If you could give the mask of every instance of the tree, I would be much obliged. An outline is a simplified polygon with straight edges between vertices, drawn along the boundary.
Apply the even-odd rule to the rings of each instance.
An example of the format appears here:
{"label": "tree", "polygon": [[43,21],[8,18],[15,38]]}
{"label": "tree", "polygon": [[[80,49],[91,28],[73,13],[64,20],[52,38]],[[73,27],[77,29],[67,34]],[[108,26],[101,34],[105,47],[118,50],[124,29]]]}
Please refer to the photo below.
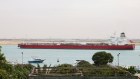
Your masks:
{"label": "tree", "polygon": [[87,61],[83,60],[77,63],[77,67],[91,67],[92,65]]}
{"label": "tree", "polygon": [[45,64],[43,67],[43,74],[46,74],[47,65]]}
{"label": "tree", "polygon": [[7,72],[5,70],[1,69],[0,70],[0,79],[9,79],[8,76]]}
{"label": "tree", "polygon": [[0,63],[5,63],[6,61],[6,59],[4,55],[1,51],[1,47],[2,48],[0,45]]}
{"label": "tree", "polygon": [[74,67],[70,64],[62,64],[56,67],[57,68],[57,72],[62,74],[66,74],[67,72],[67,74],[72,72],[74,70],[72,68]]}
{"label": "tree", "polygon": [[108,63],[112,63],[113,62],[113,58],[114,58],[111,54],[104,51],[99,51],[101,52],[96,52],[92,57],[93,62],[94,60],[95,65],[106,65]]}
{"label": "tree", "polygon": [[62,64],[57,67],[74,67],[70,64]]}
{"label": "tree", "polygon": [[136,72],[136,70],[134,66],[131,66],[127,69],[130,73],[135,74]]}
{"label": "tree", "polygon": [[0,79],[28,79],[28,75],[33,67],[32,65],[27,65],[29,64],[22,66],[24,65],[18,64],[14,65],[14,66],[11,64],[7,62],[6,58],[2,52],[1,54],[1,45],[0,48]]}

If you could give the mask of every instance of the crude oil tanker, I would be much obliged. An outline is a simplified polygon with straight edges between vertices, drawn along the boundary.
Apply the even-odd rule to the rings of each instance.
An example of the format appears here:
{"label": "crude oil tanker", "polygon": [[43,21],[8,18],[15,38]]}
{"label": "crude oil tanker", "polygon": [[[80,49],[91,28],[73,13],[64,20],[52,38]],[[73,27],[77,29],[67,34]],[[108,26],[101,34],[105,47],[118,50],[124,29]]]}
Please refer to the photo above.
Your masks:
{"label": "crude oil tanker", "polygon": [[86,49],[101,50],[134,50],[135,48],[135,44],[132,44],[130,40],[126,39],[125,33],[123,33],[125,32],[121,33],[120,37],[111,36],[109,40],[105,43],[88,43],[84,44],[78,43],[24,43],[18,44],[18,47],[28,49]]}

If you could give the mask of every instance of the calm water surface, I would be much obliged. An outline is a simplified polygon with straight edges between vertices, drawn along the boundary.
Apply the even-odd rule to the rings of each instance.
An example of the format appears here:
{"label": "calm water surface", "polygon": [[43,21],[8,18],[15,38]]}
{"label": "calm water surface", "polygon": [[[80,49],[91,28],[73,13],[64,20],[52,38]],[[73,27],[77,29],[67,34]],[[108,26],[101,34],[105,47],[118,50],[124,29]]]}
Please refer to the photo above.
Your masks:
{"label": "calm water surface", "polygon": [[[140,57],[140,46],[136,46],[136,49],[134,50],[72,50],[56,49],[21,49],[16,46],[18,45],[2,45],[2,51],[5,55],[8,61],[9,61],[16,64],[17,63],[22,63],[22,53],[20,52],[23,52],[23,61],[24,63],[28,63],[28,60],[32,60],[32,58],[37,58],[46,59],[43,64],[48,64],[48,65],[50,64],[54,66],[55,65],[64,63],[73,64],[73,66],[76,62],[76,60],[85,60],[91,62],[89,63],[93,63],[92,59],[91,59],[94,53],[98,52],[99,51],[103,51],[110,52],[114,57],[113,65],[117,65],[118,61],[117,56],[118,53],[120,53],[119,60],[120,58],[120,62],[119,62],[121,66],[132,66],[130,65],[136,66],[140,66],[140,61],[139,63]],[[60,62],[57,62],[58,58]]]}

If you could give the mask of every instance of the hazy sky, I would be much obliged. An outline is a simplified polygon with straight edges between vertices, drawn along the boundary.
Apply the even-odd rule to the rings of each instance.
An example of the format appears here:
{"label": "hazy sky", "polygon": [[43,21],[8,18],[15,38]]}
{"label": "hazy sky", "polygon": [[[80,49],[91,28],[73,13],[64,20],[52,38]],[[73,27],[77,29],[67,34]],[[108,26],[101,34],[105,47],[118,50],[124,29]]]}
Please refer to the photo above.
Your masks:
{"label": "hazy sky", "polygon": [[87,38],[91,39],[98,38],[107,38],[115,32],[118,34],[121,32],[125,32],[128,38],[140,38],[140,0],[0,0],[0,38],[82,38],[87,39]]}

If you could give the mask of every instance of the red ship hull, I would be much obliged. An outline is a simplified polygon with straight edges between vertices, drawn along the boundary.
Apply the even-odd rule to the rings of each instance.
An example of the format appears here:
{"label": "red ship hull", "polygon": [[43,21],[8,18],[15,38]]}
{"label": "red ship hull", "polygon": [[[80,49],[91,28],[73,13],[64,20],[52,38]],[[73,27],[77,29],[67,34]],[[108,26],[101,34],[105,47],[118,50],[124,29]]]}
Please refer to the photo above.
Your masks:
{"label": "red ship hull", "polygon": [[17,46],[21,48],[32,49],[87,49],[102,50],[134,50],[135,49],[135,45],[134,44],[126,45],[43,45],[35,44],[37,45],[33,44],[20,44]]}

